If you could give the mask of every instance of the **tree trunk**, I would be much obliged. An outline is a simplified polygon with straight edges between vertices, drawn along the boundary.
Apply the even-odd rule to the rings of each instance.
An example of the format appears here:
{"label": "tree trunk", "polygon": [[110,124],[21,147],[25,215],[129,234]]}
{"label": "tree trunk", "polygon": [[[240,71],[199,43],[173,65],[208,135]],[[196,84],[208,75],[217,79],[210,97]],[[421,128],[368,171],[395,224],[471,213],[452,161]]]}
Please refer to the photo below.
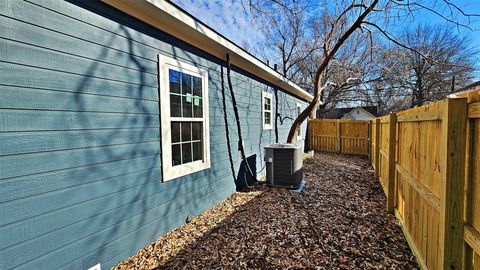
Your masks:
{"label": "tree trunk", "polygon": [[[322,62],[318,68],[315,75],[314,90],[314,96],[312,100],[304,111],[296,118],[291,127],[287,139],[287,143],[296,143],[296,135],[299,128],[316,107],[320,100],[320,95],[327,85],[320,86],[320,79],[326,68],[327,68],[330,61],[339,49],[344,43],[357,29],[361,27],[364,19],[373,11],[379,0],[375,0],[368,8],[366,8],[350,27],[338,40],[333,47],[331,51],[327,51],[325,48],[325,53]],[[334,30],[332,27],[332,32],[329,33],[330,36]]]}

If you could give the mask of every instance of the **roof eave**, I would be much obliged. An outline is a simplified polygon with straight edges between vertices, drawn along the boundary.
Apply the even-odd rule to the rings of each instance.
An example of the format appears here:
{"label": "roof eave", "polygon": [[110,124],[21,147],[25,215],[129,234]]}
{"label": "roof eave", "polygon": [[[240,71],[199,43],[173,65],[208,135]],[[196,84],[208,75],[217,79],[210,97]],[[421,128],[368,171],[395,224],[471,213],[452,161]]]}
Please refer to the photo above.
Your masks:
{"label": "roof eave", "polygon": [[312,95],[287,79],[241,48],[191,16],[176,7],[167,1],[161,0],[101,0],[104,2],[161,30],[170,34],[188,43],[221,59],[224,59],[226,54],[230,54],[232,64],[257,76],[305,100],[310,101],[314,98]]}

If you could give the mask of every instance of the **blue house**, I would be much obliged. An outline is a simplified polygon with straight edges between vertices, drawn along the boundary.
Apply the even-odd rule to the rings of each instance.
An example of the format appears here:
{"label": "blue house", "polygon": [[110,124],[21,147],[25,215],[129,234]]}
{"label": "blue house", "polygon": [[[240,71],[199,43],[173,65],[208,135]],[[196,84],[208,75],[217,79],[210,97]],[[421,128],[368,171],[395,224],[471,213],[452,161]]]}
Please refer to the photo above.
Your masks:
{"label": "blue house", "polygon": [[[104,270],[134,254],[137,250],[185,222],[186,217],[198,214],[216,204],[253,179],[244,169],[245,161],[251,164],[259,179],[264,175],[263,146],[276,142],[285,142],[290,126],[298,111],[305,107],[312,96],[227,39],[168,1],[154,0],[68,0],[2,0],[0,7],[0,269],[88,269],[99,264]],[[231,95],[227,83],[226,54],[230,54],[232,67],[231,78],[239,112],[247,161],[242,160],[238,151],[239,142]],[[306,128],[304,124],[297,143],[302,143]]]}

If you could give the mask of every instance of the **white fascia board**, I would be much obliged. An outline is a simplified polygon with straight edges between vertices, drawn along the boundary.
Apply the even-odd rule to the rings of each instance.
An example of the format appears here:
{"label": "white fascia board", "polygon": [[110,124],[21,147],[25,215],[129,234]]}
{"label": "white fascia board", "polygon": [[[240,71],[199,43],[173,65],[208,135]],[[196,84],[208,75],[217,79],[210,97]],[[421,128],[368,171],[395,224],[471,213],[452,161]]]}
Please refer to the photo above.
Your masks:
{"label": "white fascia board", "polygon": [[192,45],[221,59],[225,59],[226,53],[230,54],[232,64],[257,76],[307,101],[311,101],[313,96],[297,85],[288,80],[268,66],[241,48],[208,27],[188,14],[187,14],[168,1],[162,0],[101,0],[104,2],[136,18],[176,37]]}

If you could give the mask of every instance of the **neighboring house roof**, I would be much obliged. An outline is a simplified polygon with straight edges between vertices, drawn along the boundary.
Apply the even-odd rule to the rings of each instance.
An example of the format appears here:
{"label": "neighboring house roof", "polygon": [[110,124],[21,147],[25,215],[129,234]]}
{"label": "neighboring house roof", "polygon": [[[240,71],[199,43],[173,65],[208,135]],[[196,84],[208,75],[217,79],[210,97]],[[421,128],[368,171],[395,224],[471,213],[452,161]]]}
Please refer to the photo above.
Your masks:
{"label": "neighboring house roof", "polygon": [[451,94],[447,97],[452,98],[467,98],[469,103],[472,102],[476,102],[480,101],[480,81],[463,88],[465,90]]}
{"label": "neighboring house roof", "polygon": [[317,118],[331,119],[340,119],[342,118],[353,110],[357,109],[361,109],[368,113],[372,115],[372,117],[376,117],[378,116],[377,111],[377,107],[375,106],[366,106],[364,107],[359,107],[339,108],[335,108],[324,114],[319,114],[318,113]]}
{"label": "neighboring house roof", "polygon": [[457,94],[462,92],[466,92],[475,90],[479,90],[480,88],[480,81],[478,81],[476,82],[471,84],[464,87],[459,90],[460,91],[455,93]]}
{"label": "neighboring house roof", "polygon": [[375,116],[371,113],[365,109],[361,107],[357,107],[359,108],[355,108],[343,116],[342,119],[348,119],[365,120],[375,118]]}
{"label": "neighboring house roof", "polygon": [[480,81],[478,81],[476,82],[471,84],[464,87],[460,89],[456,92],[450,95],[449,96],[449,97],[453,97],[460,96],[466,94],[470,92],[474,92],[475,91],[480,90]]}
{"label": "neighboring house roof", "polygon": [[176,37],[221,59],[225,59],[225,55],[229,52],[232,64],[253,74],[297,96],[308,101],[312,100],[313,96],[306,91],[287,79],[264,63],[219,33],[197,19],[176,5],[167,0],[101,0],[104,2],[155,27]]}

